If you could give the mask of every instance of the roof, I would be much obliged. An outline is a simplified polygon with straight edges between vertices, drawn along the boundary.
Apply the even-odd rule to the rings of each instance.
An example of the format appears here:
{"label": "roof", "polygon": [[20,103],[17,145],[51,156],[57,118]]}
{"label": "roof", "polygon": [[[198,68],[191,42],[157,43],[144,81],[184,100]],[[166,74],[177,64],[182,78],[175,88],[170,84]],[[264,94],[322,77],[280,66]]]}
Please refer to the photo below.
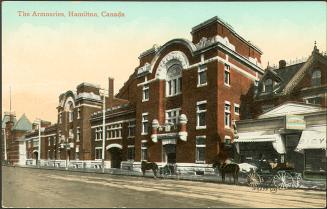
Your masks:
{"label": "roof", "polygon": [[283,81],[280,86],[278,90],[279,92],[284,89],[284,88],[286,85],[293,77],[304,64],[306,62],[304,62],[293,65],[287,66],[282,68],[276,69],[274,71]]}
{"label": "roof", "polygon": [[[6,124],[10,119],[10,115],[9,114],[5,114],[2,120],[2,128],[3,130],[6,126]],[[13,116],[13,120],[14,124],[15,125],[17,121],[15,116],[14,118]]]}
{"label": "roof", "polygon": [[32,129],[32,124],[28,119],[25,114],[23,114],[14,126],[13,129],[14,130],[27,131],[31,131]]}

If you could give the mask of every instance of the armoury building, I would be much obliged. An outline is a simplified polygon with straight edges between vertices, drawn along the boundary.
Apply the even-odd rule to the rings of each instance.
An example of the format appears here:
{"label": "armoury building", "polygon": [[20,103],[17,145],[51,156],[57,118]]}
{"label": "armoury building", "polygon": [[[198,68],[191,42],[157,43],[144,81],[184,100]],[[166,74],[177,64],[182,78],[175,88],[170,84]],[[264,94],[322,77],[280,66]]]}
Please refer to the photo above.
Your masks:
{"label": "armoury building", "polygon": [[[152,161],[162,165],[168,163],[175,163],[181,172],[196,172],[200,174],[212,171],[211,164],[218,158],[226,158],[234,155],[234,140],[242,140],[242,132],[249,132],[239,124],[235,125],[235,121],[246,119],[244,123],[250,123],[276,106],[299,98],[299,102],[316,103],[312,106],[326,107],[326,57],[317,52],[318,56],[310,60],[318,60],[320,72],[321,85],[312,89],[293,85],[293,83],[302,83],[297,73],[318,77],[314,70],[309,70],[304,73],[300,69],[309,64],[304,63],[298,68],[287,66],[291,72],[268,68],[264,70],[261,65],[261,50],[238,34],[232,27],[217,17],[214,17],[192,28],[191,32],[192,40],[182,39],[173,39],[160,46],[155,45],[139,55],[139,64],[122,87],[114,96],[114,80],[109,78],[109,93],[106,97],[99,85],[81,83],[75,91],[67,91],[59,96],[58,113],[58,122],[53,125],[41,126],[40,134],[37,127],[25,135],[27,158],[27,164],[35,164],[39,158],[41,165],[67,167],[84,167],[99,168],[103,165],[107,168],[120,168],[139,167],[142,160]],[[41,143],[37,142],[41,137]]]}

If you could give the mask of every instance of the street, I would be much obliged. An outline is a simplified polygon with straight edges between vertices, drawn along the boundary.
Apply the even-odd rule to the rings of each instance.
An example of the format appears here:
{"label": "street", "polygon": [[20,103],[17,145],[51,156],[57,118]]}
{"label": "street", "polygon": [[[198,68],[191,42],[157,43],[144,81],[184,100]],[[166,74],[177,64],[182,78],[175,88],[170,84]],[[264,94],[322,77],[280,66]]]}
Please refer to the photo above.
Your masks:
{"label": "street", "polygon": [[29,168],[10,167],[2,166],[2,207],[63,207],[76,208],[85,207],[93,208],[106,207],[142,207],[146,208],[181,207],[253,207],[300,207],[304,208],[315,207],[326,207],[326,191],[299,190],[279,190],[274,193],[270,191],[258,191],[246,186],[238,186],[215,183],[185,181],[183,180],[168,180],[138,177],[122,176],[106,174],[85,173],[66,171],[33,169]]}

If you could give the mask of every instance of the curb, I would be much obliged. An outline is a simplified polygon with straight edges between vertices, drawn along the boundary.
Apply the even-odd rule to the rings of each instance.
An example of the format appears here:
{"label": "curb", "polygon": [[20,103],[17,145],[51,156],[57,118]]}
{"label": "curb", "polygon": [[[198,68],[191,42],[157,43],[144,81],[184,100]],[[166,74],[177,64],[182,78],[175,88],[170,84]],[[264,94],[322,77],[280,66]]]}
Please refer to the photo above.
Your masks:
{"label": "curb", "polygon": [[[4,166],[9,167],[33,169],[46,170],[66,171],[67,172],[88,173],[102,174],[118,176],[138,177],[149,178],[154,178],[153,175],[148,175],[142,176],[141,172],[140,175],[135,175],[135,173],[130,175],[124,174],[105,172],[93,170],[79,170],[67,169],[69,170],[64,169],[52,168],[44,167],[38,168],[40,167],[26,166],[21,166],[1,165]],[[179,180],[190,181],[203,182],[220,184],[229,185],[235,185],[235,184],[231,183],[224,183],[221,181],[217,180],[209,179],[194,177],[189,177],[185,176],[175,177],[170,176],[165,178],[159,176],[156,178],[166,180],[164,179],[173,180]],[[316,191],[326,191],[326,188],[292,188],[292,190],[298,190],[311,191],[309,190]],[[249,187],[246,183],[242,183],[238,182],[237,186],[244,186]]]}

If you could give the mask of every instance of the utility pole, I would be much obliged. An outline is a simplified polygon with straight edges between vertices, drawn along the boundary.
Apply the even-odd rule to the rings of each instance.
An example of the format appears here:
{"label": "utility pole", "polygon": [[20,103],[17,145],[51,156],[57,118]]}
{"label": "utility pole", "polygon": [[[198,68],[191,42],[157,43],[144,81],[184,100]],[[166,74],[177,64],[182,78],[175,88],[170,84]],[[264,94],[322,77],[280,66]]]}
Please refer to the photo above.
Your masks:
{"label": "utility pole", "polygon": [[37,164],[38,168],[40,166],[41,152],[41,119],[37,119],[38,121],[38,140],[39,138],[38,143],[38,165]]}
{"label": "utility pole", "polygon": [[6,164],[7,162],[7,153],[6,138],[6,127],[5,129],[4,127],[3,132],[4,138],[3,136],[4,142],[4,157]]}
{"label": "utility pole", "polygon": [[102,171],[104,174],[104,168],[105,152],[105,139],[106,141],[105,134],[105,107],[106,109],[105,101],[106,103],[105,98],[105,87],[103,90],[103,114],[102,129]]}

